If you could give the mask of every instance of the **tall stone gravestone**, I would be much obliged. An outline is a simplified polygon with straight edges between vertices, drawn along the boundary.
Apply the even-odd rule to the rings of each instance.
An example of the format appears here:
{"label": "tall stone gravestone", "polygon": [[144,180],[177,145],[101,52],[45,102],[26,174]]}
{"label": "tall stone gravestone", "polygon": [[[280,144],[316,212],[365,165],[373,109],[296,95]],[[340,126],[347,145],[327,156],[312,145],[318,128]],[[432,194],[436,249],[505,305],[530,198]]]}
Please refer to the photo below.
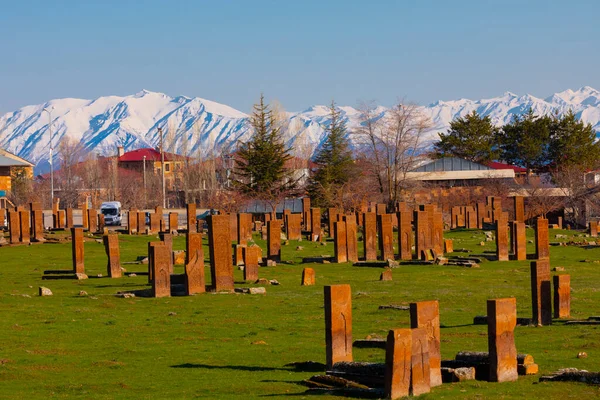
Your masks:
{"label": "tall stone gravestone", "polygon": [[178,232],[178,213],[176,212],[169,212],[169,233],[173,234]]}
{"label": "tall stone gravestone", "polygon": [[19,213],[20,235],[20,242],[23,243],[30,243],[30,229],[29,212],[24,210],[20,210]]}
{"label": "tall stone gravestone", "polygon": [[488,347],[490,368],[489,379],[492,382],[500,382],[515,381],[518,379],[517,366],[517,352],[514,340],[514,329],[516,325],[516,298],[504,298],[502,299],[487,300],[488,329]]}
{"label": "tall stone gravestone", "polygon": [[197,232],[186,232],[186,257],[185,264],[191,263],[191,259],[196,252],[197,251],[201,251],[204,255],[202,247],[202,234]]}
{"label": "tall stone gravestone", "polygon": [[70,228],[74,227],[74,219],[73,208],[67,208],[66,211],[66,229],[70,229]]}
{"label": "tall stone gravestone", "polygon": [[73,271],[76,273],[85,274],[84,259],[84,245],[83,228],[71,228],[72,256]]}
{"label": "tall stone gravestone", "polygon": [[120,261],[120,254],[119,243],[117,234],[108,234],[103,236],[103,242],[107,256],[108,260],[107,265],[107,275],[112,278],[120,278],[122,275],[122,271]]}
{"label": "tall stone gravestone", "polygon": [[195,251],[189,262],[185,266],[185,275],[186,295],[192,295],[205,292],[204,254],[201,246],[199,249],[195,249]]}
{"label": "tall stone gravestone", "polygon": [[280,220],[272,220],[267,222],[267,258],[276,262],[281,262],[281,224]]}
{"label": "tall stone gravestone", "polygon": [[21,235],[20,230],[21,225],[20,222],[19,212],[15,211],[9,210],[8,215],[9,235],[11,244],[16,244],[20,242]]}
{"label": "tall stone gravestone", "polygon": [[432,242],[431,247],[437,254],[442,254],[444,250],[443,224],[443,213],[436,211],[432,213],[433,219],[431,227],[431,231],[432,233],[431,238]]}
{"label": "tall stone gravestone", "polygon": [[328,229],[329,237],[333,237],[334,235],[334,224],[337,220],[338,212],[337,208],[328,208]]}
{"label": "tall stone gravestone", "polygon": [[171,256],[167,247],[163,244],[150,247],[150,251],[152,256],[152,273],[153,277],[152,284],[152,297],[171,297],[170,280],[170,276],[169,265]]}
{"label": "tall stone gravestone", "polygon": [[342,263],[347,262],[347,241],[346,222],[338,221],[334,223],[333,231],[334,233],[334,250],[335,254],[334,258],[336,263]]}
{"label": "tall stone gravestone", "polygon": [[440,342],[441,344],[440,331],[439,306],[438,301],[423,301],[410,304],[410,312],[411,328],[422,328],[426,330],[428,342],[430,381],[430,386],[434,387],[442,384],[441,367],[441,361]]}
{"label": "tall stone gravestone", "polygon": [[415,237],[416,259],[420,258],[424,252],[428,251],[427,244],[427,237],[428,229],[427,225],[428,221],[427,214],[425,211],[414,211],[415,233]]}
{"label": "tall stone gravestone", "polygon": [[346,232],[347,236],[346,240],[347,254],[347,261],[352,262],[358,262],[358,249],[357,230],[357,226],[356,219],[354,215],[349,215],[344,217],[344,221],[346,225]]}
{"label": "tall stone gravestone", "polygon": [[536,257],[538,260],[550,258],[549,235],[548,228],[548,220],[544,218],[537,218],[535,229],[535,237]]}
{"label": "tall stone gravestone", "polygon": [[306,198],[302,198],[303,222],[303,226],[305,231],[310,232],[312,231],[311,224],[311,201],[309,197],[304,197]]}
{"label": "tall stone gravestone", "polygon": [[524,222],[513,221],[511,226],[512,246],[515,259],[521,261],[527,259],[526,245],[527,244],[526,235],[526,227]]}
{"label": "tall stone gravestone", "polygon": [[513,201],[515,216],[515,221],[520,222],[525,222],[525,214],[524,201],[524,197],[522,196],[513,196]]}
{"label": "tall stone gravestone", "polygon": [[321,216],[321,212],[320,208],[311,208],[311,241],[322,241]]}
{"label": "tall stone gravestone", "polygon": [[363,241],[365,261],[377,261],[377,217],[375,213],[371,212],[367,212],[363,214]]}
{"label": "tall stone gravestone", "polygon": [[427,336],[427,330],[423,328],[412,328],[412,337],[411,366],[411,379],[410,394],[413,396],[418,396],[422,394],[430,392],[430,388],[431,376],[429,358],[429,340]]}
{"label": "tall stone gravestone", "polygon": [[397,213],[398,225],[398,238],[399,258],[402,260],[408,260],[412,259],[412,227],[411,216],[409,211],[401,211]]}
{"label": "tall stone gravestone", "polygon": [[507,217],[505,213],[501,213],[498,217],[496,224],[496,254],[498,261],[509,261],[509,238],[508,221]]}
{"label": "tall stone gravestone", "polygon": [[261,251],[260,247],[256,245],[248,246],[243,248],[244,272],[244,281],[255,281],[259,279],[258,270],[259,272],[259,263]]}
{"label": "tall stone gravestone", "polygon": [[389,331],[386,342],[385,371],[385,378],[384,389],[385,397],[392,400],[407,397],[409,393],[411,377],[412,333],[411,329],[398,329]]}
{"label": "tall stone gravestone", "polygon": [[137,225],[136,223],[137,229],[137,233],[140,234],[145,234],[146,232],[146,215],[144,211],[138,211],[137,214]]}
{"label": "tall stone gravestone", "polygon": [[486,217],[486,207],[485,203],[480,202],[476,204],[477,222],[477,228],[479,229],[483,229],[483,223]]}
{"label": "tall stone gravestone", "polygon": [[231,248],[231,238],[230,223],[231,217],[228,215],[213,215],[208,217],[209,231],[209,249],[211,264],[212,289],[215,291],[233,291],[234,287],[232,257]]}
{"label": "tall stone gravestone", "polygon": [[97,210],[95,209],[89,209],[87,210],[88,214],[88,228],[89,232],[94,233],[98,231],[98,219]]}
{"label": "tall stone gravestone", "polygon": [[[137,214],[138,214],[137,210],[133,209],[129,210],[127,216],[128,226],[127,228],[128,234],[132,235],[137,233],[138,229],[137,224]],[[84,220],[86,219],[84,216]]]}
{"label": "tall stone gravestone", "polygon": [[531,261],[531,281],[532,303],[532,320],[535,325],[550,325],[552,322],[552,315],[550,271],[550,263],[548,259],[541,259],[543,260]]}
{"label": "tall stone gravestone", "polygon": [[378,220],[379,246],[379,248],[382,260],[394,259],[393,238],[393,231],[391,214],[380,214],[377,216]]}
{"label": "tall stone gravestone", "polygon": [[244,213],[238,213],[237,216],[237,240],[236,238],[238,244],[246,244],[250,240],[252,240],[252,214]]}
{"label": "tall stone gravestone", "polygon": [[196,232],[196,204],[194,203],[188,203],[186,206],[186,216],[187,226],[188,232]]}
{"label": "tall stone gravestone", "polygon": [[288,240],[301,240],[301,222],[302,214],[288,214],[285,221],[286,227],[286,235]]}
{"label": "tall stone gravestone", "polygon": [[173,238],[171,234],[163,232],[160,232],[159,235],[160,240],[163,242],[168,249],[170,256],[169,261],[170,259],[169,270],[171,274],[174,272],[174,267],[173,246]]}
{"label": "tall stone gravestone", "polygon": [[43,211],[40,209],[36,209],[31,212],[32,219],[32,240],[37,242],[41,242],[45,241],[43,234],[44,233],[43,220]]}
{"label": "tall stone gravestone", "polygon": [[570,318],[570,275],[553,275],[554,291],[554,318]]}
{"label": "tall stone gravestone", "polygon": [[326,346],[326,367],[329,371],[335,363],[345,361],[353,361],[352,350],[352,312],[351,289],[349,285],[333,285],[324,287],[324,295]]}
{"label": "tall stone gravestone", "polygon": [[588,223],[589,227],[589,235],[592,237],[598,237],[598,221],[593,220]]}
{"label": "tall stone gravestone", "polygon": [[160,232],[160,215],[155,212],[149,214],[149,232],[147,232],[151,235],[155,235]]}

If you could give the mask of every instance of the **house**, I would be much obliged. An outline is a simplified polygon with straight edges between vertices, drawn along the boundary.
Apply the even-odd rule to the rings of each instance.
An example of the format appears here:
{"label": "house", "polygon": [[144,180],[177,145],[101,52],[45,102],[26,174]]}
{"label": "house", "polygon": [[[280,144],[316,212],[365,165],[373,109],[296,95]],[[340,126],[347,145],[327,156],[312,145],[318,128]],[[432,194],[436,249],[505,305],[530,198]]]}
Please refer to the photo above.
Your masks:
{"label": "house", "polygon": [[4,194],[11,191],[13,185],[13,181],[19,177],[24,177],[30,180],[33,176],[33,169],[34,165],[28,161],[14,154],[0,148],[0,192],[4,192]]}
{"label": "house", "polygon": [[[123,152],[123,147],[118,147],[118,167],[130,170],[134,170],[141,173],[145,170],[148,174],[152,173],[157,175],[161,175],[161,154],[159,150],[152,148],[143,148],[134,150],[127,152]],[[172,187],[176,179],[180,179],[186,159],[186,157],[176,154],[168,152],[164,152],[164,165],[165,183],[168,188]]]}
{"label": "house", "polygon": [[455,157],[444,157],[446,158],[435,159],[425,163],[414,169],[406,174],[407,178],[426,182],[443,186],[470,186],[479,184],[486,180],[495,179],[501,179],[510,182],[514,181],[517,172],[522,173],[521,168],[495,162],[488,165],[473,162],[468,160]]}

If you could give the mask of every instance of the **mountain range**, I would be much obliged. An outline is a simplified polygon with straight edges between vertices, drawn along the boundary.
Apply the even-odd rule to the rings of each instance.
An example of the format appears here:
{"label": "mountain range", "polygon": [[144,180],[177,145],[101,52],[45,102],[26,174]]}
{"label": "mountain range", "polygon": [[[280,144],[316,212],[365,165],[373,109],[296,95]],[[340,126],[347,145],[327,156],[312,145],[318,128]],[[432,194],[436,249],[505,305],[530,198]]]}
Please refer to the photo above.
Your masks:
{"label": "mountain range", "polygon": [[[160,140],[159,127],[164,132],[165,150],[184,154],[208,154],[230,149],[239,141],[247,140],[251,133],[247,114],[225,105],[196,97],[192,98],[183,96],[171,97],[161,93],[143,90],[131,96],[106,96],[91,100],[69,98],[52,100],[43,104],[27,106],[0,116],[0,147],[16,154],[36,164],[36,171],[41,172],[49,169],[50,137],[49,124],[52,134],[52,145],[56,149],[61,138],[67,136],[80,143],[86,151],[101,155],[115,155],[117,146],[122,146],[127,150],[145,147],[158,147]],[[566,90],[543,99],[528,95],[519,96],[509,92],[494,98],[478,100],[461,99],[450,101],[440,101],[420,107],[422,112],[431,118],[434,127],[425,134],[430,143],[437,139],[437,132],[445,132],[453,118],[463,116],[475,110],[481,115],[489,116],[495,125],[502,125],[510,121],[513,116],[526,113],[530,108],[538,115],[555,113],[562,114],[571,108],[585,123],[590,123],[600,135],[600,91],[586,86],[576,90]],[[284,117],[286,128],[286,142],[297,149],[299,155],[310,155],[324,139],[326,127],[329,121],[329,107],[316,105],[300,112],[285,112]],[[360,111],[350,106],[340,106],[339,110],[350,132],[360,124]],[[378,115],[385,115],[388,109],[381,106],[376,108]],[[60,156],[55,149],[54,158],[55,164]]]}

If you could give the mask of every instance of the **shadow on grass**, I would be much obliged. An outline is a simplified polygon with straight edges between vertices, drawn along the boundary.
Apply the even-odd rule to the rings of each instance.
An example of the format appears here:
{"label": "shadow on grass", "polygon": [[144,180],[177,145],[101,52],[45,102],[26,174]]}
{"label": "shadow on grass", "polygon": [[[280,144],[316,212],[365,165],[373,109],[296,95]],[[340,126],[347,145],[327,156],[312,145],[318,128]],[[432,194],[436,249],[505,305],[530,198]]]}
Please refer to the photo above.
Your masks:
{"label": "shadow on grass", "polygon": [[174,365],[170,368],[187,368],[210,369],[208,370],[217,369],[230,369],[234,370],[255,372],[258,371],[290,371],[290,368],[269,367],[251,366],[229,365],[221,366],[217,365],[199,364],[186,363],[184,364]]}

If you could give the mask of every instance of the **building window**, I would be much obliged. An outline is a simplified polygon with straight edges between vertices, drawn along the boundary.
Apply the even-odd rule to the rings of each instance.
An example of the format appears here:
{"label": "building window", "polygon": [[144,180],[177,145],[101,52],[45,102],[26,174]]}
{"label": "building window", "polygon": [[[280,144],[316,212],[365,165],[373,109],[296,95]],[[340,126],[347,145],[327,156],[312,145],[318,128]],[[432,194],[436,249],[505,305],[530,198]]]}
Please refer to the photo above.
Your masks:
{"label": "building window", "polygon": [[170,170],[170,164],[165,164],[165,172],[169,172]]}

